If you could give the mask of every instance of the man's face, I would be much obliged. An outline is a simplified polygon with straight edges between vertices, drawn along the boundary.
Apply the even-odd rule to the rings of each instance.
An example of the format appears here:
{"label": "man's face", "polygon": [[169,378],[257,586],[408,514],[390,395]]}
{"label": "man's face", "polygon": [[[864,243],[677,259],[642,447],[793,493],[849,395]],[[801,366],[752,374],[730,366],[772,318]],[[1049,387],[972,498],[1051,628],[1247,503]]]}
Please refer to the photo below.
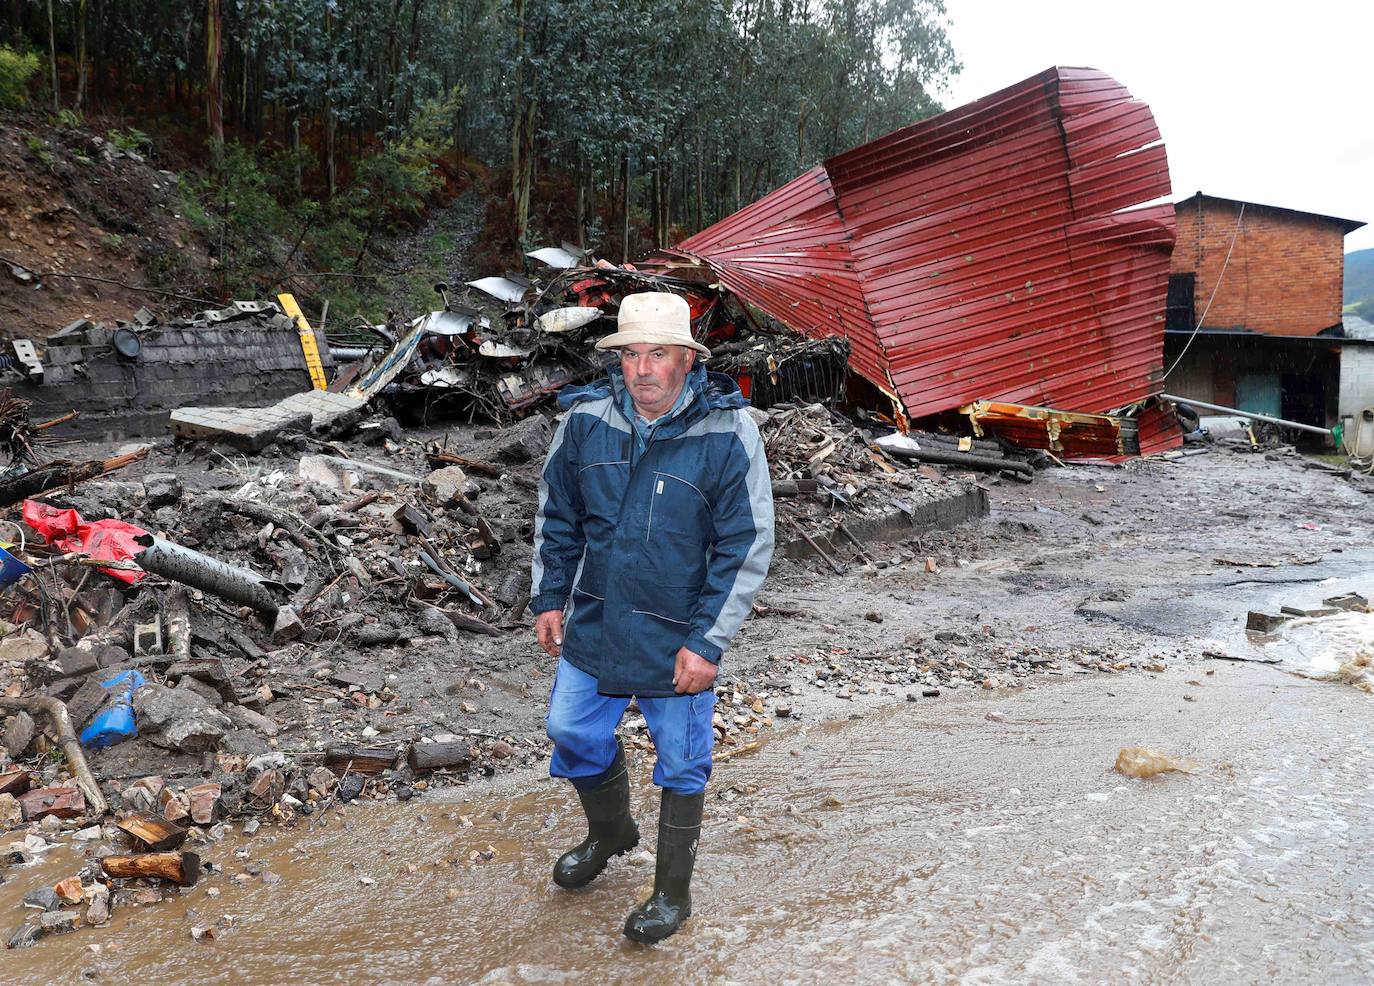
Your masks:
{"label": "man's face", "polygon": [[624,379],[637,412],[647,418],[656,418],[670,410],[682,389],[686,376],[694,362],[695,351],[685,346],[648,344],[637,344],[623,347],[619,351]]}

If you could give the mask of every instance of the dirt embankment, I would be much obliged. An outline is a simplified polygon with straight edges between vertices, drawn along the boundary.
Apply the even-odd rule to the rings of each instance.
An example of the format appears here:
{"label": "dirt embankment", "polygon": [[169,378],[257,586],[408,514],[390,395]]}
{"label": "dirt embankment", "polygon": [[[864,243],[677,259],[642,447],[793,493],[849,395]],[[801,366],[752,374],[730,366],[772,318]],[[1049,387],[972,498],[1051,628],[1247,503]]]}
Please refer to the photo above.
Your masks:
{"label": "dirt embankment", "polygon": [[[0,338],[43,338],[80,318],[110,322],[129,318],[142,305],[177,314],[198,306],[171,296],[212,299],[215,263],[211,246],[186,217],[178,172],[160,167],[147,142],[114,128],[105,131],[50,125],[37,115],[6,113],[0,120],[0,312]],[[151,294],[128,286],[156,288],[171,294]]]}

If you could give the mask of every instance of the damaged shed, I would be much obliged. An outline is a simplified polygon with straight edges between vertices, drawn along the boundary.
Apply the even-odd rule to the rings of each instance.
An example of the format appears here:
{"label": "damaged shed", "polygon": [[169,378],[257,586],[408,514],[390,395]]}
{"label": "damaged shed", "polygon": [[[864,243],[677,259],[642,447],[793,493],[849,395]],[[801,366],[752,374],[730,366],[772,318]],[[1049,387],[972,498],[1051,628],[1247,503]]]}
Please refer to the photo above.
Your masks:
{"label": "damaged shed", "polygon": [[[845,335],[851,342],[850,366],[916,418],[987,401],[1096,413],[1125,409],[1161,393],[1165,306],[1175,221],[1171,204],[1148,204],[1171,193],[1166,156],[1152,113],[1117,81],[1093,68],[1052,68],[1014,86],[829,159],[754,204],[651,258],[648,267],[687,276],[694,267],[783,324],[810,337]],[[1138,430],[1139,452],[1177,445],[1177,433],[1153,420]]]}

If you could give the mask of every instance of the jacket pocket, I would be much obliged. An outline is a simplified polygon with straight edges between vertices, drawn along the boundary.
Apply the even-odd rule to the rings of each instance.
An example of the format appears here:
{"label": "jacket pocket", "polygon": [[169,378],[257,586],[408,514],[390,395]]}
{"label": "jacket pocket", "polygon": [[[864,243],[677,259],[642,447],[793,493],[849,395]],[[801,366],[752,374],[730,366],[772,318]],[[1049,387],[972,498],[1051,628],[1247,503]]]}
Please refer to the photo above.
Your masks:
{"label": "jacket pocket", "polygon": [[645,539],[649,543],[654,537],[683,539],[704,546],[711,530],[710,504],[702,490],[692,481],[669,472],[656,471],[653,475]]}

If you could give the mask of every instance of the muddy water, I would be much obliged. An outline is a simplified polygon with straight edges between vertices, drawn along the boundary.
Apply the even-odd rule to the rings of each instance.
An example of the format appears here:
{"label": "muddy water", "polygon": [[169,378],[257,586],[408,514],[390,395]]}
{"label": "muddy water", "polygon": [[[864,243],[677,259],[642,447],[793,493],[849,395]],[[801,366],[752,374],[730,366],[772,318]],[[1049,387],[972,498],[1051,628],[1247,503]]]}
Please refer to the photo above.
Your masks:
{"label": "muddy water", "polygon": [[[120,981],[267,984],[324,980],[346,983],[787,982],[1367,982],[1374,978],[1374,792],[1374,703],[1353,689],[1297,679],[1270,667],[1207,664],[1154,676],[1078,677],[1024,691],[859,711],[860,718],[797,728],[717,768],[702,847],[694,915],[684,933],[655,949],[624,941],[619,924],[652,880],[652,863],[619,860],[584,893],[557,892],[547,869],[576,824],[565,789],[547,780],[476,800],[353,809],[330,827],[228,840],[204,853],[225,869],[171,903],[118,910],[110,929],[86,929],[1,958],[4,982]],[[1200,773],[1130,781],[1109,771],[1120,746],[1158,746],[1200,762]],[[0,914],[15,915],[22,890],[75,871],[74,858],[62,847],[0,888]],[[634,764],[640,824],[652,832],[655,801],[643,758]],[[190,926],[233,918],[214,941],[191,942]],[[240,851],[282,880],[231,882],[249,862]]]}

